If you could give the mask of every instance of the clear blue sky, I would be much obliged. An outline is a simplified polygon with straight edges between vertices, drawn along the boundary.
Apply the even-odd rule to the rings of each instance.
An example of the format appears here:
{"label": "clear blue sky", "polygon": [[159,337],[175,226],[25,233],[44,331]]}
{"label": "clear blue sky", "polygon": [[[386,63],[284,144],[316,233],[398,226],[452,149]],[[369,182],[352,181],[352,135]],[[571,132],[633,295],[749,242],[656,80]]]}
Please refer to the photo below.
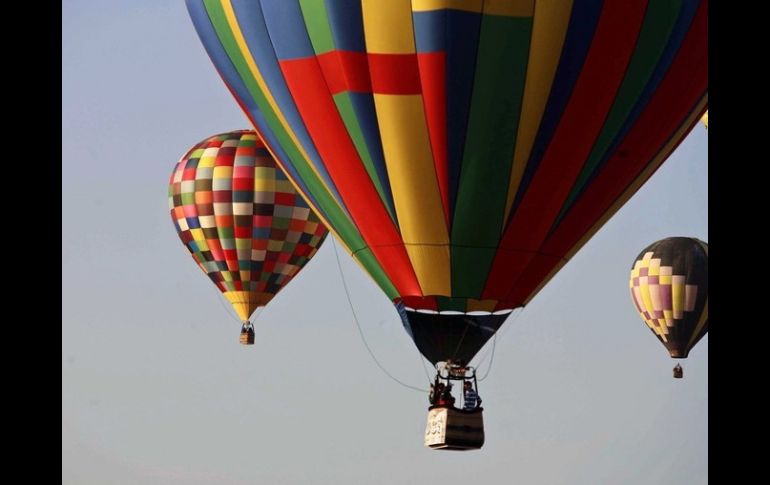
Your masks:
{"label": "clear blue sky", "polygon": [[[601,484],[707,484],[708,335],[684,361],[685,379],[671,379],[672,360],[638,317],[628,296],[627,279],[632,260],[643,247],[660,238],[681,235],[708,240],[708,133],[699,125],[643,188],[610,220],[537,297],[499,331],[494,358],[485,358],[480,374],[492,369],[480,386],[485,408],[486,444],[480,452],[433,452],[422,445],[428,396],[402,387],[381,373],[364,347],[348,307],[330,238],[299,276],[264,311],[256,322],[257,344],[247,349],[237,343],[239,326],[210,281],[198,269],[176,235],[167,209],[166,186],[175,161],[193,144],[210,135],[249,126],[212,66],[194,31],[183,2],[113,2],[74,0],[63,3],[62,166],[62,483],[67,484],[300,484],[440,484],[497,483],[590,485]],[[389,301],[343,251],[342,263],[368,344],[388,371],[411,385],[427,388],[426,370]]]}

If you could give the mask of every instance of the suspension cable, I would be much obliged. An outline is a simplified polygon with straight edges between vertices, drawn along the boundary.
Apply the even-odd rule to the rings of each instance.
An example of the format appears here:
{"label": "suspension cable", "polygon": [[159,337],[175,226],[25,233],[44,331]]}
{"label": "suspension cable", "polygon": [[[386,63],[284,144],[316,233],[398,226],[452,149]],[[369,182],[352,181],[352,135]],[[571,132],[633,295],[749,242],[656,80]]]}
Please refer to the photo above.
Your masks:
{"label": "suspension cable", "polygon": [[491,370],[494,358],[497,338],[499,333],[500,337],[506,332],[507,332],[508,328],[512,327],[521,314],[521,307],[518,308],[513,310],[515,313],[511,315],[511,321],[507,322],[506,327],[502,332],[495,332],[493,339],[493,345],[491,351],[492,352],[488,352],[482,357],[477,365],[477,368],[480,368],[484,361],[490,356],[490,360],[488,368],[484,376],[477,380],[482,381],[487,378]]}
{"label": "suspension cable", "polygon": [[383,367],[375,356],[367,342],[363,332],[356,312],[352,302],[344,273],[342,269],[337,247],[336,242],[332,237],[332,242],[339,271],[349,306],[363,343],[370,356],[381,371],[391,379],[404,387],[423,393],[427,392],[427,390],[406,384],[391,374]]}
{"label": "suspension cable", "polygon": [[218,300],[225,310],[228,315],[232,318],[240,323],[242,323],[241,319],[235,314],[233,309],[224,304],[223,300],[225,299],[222,293],[218,292],[219,296]]}

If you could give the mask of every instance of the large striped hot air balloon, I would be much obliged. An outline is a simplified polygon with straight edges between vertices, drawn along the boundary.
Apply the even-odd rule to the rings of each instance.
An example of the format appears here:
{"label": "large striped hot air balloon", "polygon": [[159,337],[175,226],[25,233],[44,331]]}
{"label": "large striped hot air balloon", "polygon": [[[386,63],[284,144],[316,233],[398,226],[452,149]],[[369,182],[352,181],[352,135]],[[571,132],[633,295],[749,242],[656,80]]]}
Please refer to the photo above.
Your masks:
{"label": "large striped hot air balloon", "polygon": [[254,334],[249,319],[256,309],[268,304],[277,293],[288,284],[316,252],[329,232],[298,194],[278,167],[254,131],[242,130],[211,136],[192,147],[177,163],[171,175],[168,191],[170,213],[178,234],[195,261],[227,299],[243,322],[241,343],[253,344]]}
{"label": "large striped hot air balloon", "polygon": [[[632,266],[629,283],[631,298],[642,319],[654,334],[666,348],[672,358],[679,359],[687,358],[690,351],[708,331],[708,244],[695,238],[683,237],[671,237],[655,242],[641,251]],[[677,365],[674,370],[674,377],[682,378],[681,366]]]}
{"label": "large striped hot air balloon", "polygon": [[270,0],[234,2],[227,0],[186,0],[193,23],[214,65],[278,162],[318,214],[400,310],[406,330],[429,361],[470,360],[502,324],[511,310],[525,305],[661,165],[708,109],[708,1],[702,0]]}

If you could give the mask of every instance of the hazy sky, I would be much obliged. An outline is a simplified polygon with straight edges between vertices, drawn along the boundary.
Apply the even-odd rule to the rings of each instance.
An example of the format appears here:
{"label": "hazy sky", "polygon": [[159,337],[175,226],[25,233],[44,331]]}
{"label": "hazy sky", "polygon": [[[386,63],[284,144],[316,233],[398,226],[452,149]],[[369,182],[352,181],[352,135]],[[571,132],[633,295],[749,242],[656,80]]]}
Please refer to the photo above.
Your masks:
{"label": "hazy sky", "polygon": [[[492,362],[488,378],[479,384],[485,410],[486,443],[480,452],[436,452],[423,446],[428,395],[399,386],[380,371],[365,348],[348,307],[330,237],[307,267],[263,312],[256,324],[256,346],[238,345],[239,323],[178,239],[167,209],[166,186],[175,163],[189,147],[210,135],[248,127],[248,123],[216,73],[199,42],[182,1],[117,2],[69,0],[63,4],[62,179],[62,480],[64,484],[347,484],[504,483],[527,484],[707,484],[708,335],[696,347],[684,363],[685,379],[671,379],[673,361],[638,316],[628,296],[627,277],[636,254],[653,241],[670,236],[692,236],[708,241],[707,132],[699,125],[643,188],[596,235],[527,307],[510,319],[499,332],[493,360],[489,358],[490,345],[480,352],[482,376]],[[383,366],[407,384],[427,388],[426,368],[388,299],[341,249],[342,265],[366,340]]]}

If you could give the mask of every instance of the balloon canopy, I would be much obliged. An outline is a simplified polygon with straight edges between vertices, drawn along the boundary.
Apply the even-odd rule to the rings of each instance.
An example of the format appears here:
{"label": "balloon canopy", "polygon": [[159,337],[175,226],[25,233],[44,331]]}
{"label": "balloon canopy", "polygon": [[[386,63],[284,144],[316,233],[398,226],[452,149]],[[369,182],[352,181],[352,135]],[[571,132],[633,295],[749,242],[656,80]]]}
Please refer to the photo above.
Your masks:
{"label": "balloon canopy", "polygon": [[186,0],[193,23],[214,65],[282,168],[356,260],[398,306],[408,332],[428,359],[471,358],[502,324],[510,310],[525,305],[587,240],[627,201],[673,151],[708,108],[708,4],[706,0],[601,2],[596,0],[321,0],[238,2],[223,0]]}
{"label": "balloon canopy", "polygon": [[643,250],[637,257],[632,267],[629,283],[631,298],[642,319],[674,358],[686,358],[693,347],[708,331],[708,244],[695,238],[681,237],[672,237],[655,242]]}
{"label": "balloon canopy", "polygon": [[179,236],[200,268],[205,272],[232,305],[241,320],[246,321],[257,308],[265,305],[284,287],[314,255],[328,232],[275,163],[254,131],[242,130],[212,136],[195,145],[178,162],[172,173],[168,190],[169,205],[172,219]]}

